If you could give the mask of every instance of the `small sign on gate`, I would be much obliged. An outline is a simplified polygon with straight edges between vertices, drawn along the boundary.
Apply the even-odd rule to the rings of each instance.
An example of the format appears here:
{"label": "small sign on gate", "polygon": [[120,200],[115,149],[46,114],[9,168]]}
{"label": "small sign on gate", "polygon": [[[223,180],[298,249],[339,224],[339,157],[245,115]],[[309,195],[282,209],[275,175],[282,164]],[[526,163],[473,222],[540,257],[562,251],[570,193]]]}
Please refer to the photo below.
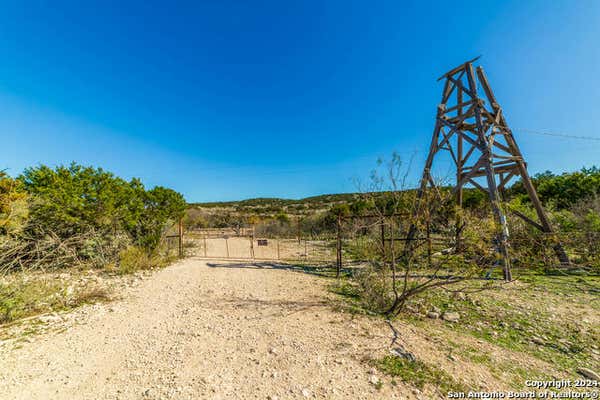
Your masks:
{"label": "small sign on gate", "polygon": [[268,246],[268,240],[266,239],[259,239],[257,240],[258,246]]}

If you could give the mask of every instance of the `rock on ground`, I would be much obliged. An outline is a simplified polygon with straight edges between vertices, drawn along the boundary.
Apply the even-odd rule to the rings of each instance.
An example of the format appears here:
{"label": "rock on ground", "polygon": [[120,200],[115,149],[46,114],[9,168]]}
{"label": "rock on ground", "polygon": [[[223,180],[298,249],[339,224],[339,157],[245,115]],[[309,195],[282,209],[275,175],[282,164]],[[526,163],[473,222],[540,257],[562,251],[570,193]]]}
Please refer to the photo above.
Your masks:
{"label": "rock on ground", "polygon": [[446,312],[442,315],[442,319],[449,322],[458,322],[460,318],[460,314],[457,312]]}
{"label": "rock on ground", "polygon": [[586,378],[593,380],[600,381],[600,374],[599,374],[589,368],[581,367],[577,369],[578,373]]}

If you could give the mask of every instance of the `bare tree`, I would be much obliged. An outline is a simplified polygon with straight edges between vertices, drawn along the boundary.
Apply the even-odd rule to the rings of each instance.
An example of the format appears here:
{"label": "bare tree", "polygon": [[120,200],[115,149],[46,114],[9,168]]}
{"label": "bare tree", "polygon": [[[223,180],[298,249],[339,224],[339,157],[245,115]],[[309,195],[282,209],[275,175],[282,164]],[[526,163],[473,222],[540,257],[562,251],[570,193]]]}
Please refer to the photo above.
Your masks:
{"label": "bare tree", "polygon": [[[378,310],[389,317],[397,316],[405,307],[408,300],[429,290],[442,287],[447,290],[469,290],[468,285],[458,285],[481,275],[481,267],[476,260],[454,253],[454,243],[447,244],[446,248],[434,252],[432,244],[435,240],[444,238],[451,241],[455,234],[455,226],[452,222],[455,212],[451,193],[443,189],[443,185],[424,193],[421,199],[419,212],[414,212],[415,203],[415,191],[408,188],[408,180],[411,161],[405,166],[398,154],[394,153],[389,161],[379,160],[377,169],[371,173],[369,185],[361,188],[363,199],[368,205],[368,211],[356,228],[373,232],[375,237],[379,234],[380,240],[371,240],[372,251],[369,266],[359,277],[359,283],[364,292]],[[407,236],[407,229],[412,226],[421,234]],[[434,232],[438,238],[431,237]]]}

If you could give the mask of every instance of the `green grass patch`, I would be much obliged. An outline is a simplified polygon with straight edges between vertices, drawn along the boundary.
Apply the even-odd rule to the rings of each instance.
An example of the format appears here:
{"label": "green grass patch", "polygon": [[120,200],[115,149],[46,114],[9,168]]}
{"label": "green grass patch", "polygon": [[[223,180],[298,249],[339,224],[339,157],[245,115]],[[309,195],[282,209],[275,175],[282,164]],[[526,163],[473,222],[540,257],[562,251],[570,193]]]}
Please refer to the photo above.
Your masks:
{"label": "green grass patch", "polygon": [[362,298],[358,287],[349,279],[343,278],[329,285],[329,291],[341,297],[341,301],[335,303],[335,308],[342,311],[352,314],[369,315],[379,315],[364,304],[363,298]]}
{"label": "green grass patch", "polygon": [[[458,337],[466,335],[482,340],[517,354],[522,353],[546,362],[572,378],[576,375],[577,367],[585,366],[594,370],[600,369],[600,363],[594,353],[599,350],[600,330],[593,318],[585,322],[585,315],[600,309],[600,303],[597,289],[600,285],[600,278],[590,276],[550,276],[532,272],[518,273],[519,282],[506,285],[497,281],[492,282],[484,280],[465,283],[471,293],[453,293],[443,289],[429,290],[407,301],[405,310],[399,318],[426,331],[434,326]],[[374,312],[357,279],[343,279],[330,286],[330,291],[340,296],[340,308],[346,312],[374,315],[382,315]],[[503,375],[507,371],[499,371],[490,355],[477,349],[467,351],[461,346],[460,353],[474,363],[485,365],[491,372]],[[460,320],[455,324],[427,318],[426,313],[434,310],[442,314],[447,311],[459,312]],[[515,365],[509,373],[518,383],[525,374],[533,376],[542,372],[527,368],[520,370]],[[451,353],[459,349],[449,348]],[[496,287],[487,287],[491,283]]]}
{"label": "green grass patch", "polygon": [[360,301],[360,295],[357,287],[347,280],[343,280],[330,286],[330,291],[343,297],[346,299],[353,301]]}
{"label": "green grass patch", "polygon": [[[578,294],[569,301],[588,304],[596,309],[600,309],[600,302],[597,301],[600,295],[600,276],[594,276],[590,275],[586,276],[566,275],[563,273],[553,276],[525,271],[519,271],[516,278],[521,282],[530,285],[531,289],[541,292],[551,293],[555,295],[572,294]],[[590,299],[595,301],[589,302]]]}
{"label": "green grass patch", "polygon": [[444,371],[434,366],[428,365],[419,360],[413,361],[400,357],[390,355],[374,361],[375,366],[383,372],[391,376],[400,378],[403,381],[420,389],[424,388],[426,384],[431,384],[444,394],[450,391],[467,391],[466,386],[457,381],[450,375]]}
{"label": "green grass patch", "polygon": [[[566,293],[556,294],[557,288],[571,287],[569,283],[553,281],[547,277],[535,278],[541,282],[524,289],[515,291],[515,295],[527,299],[535,293],[536,297],[533,301],[521,302],[497,299],[493,290],[484,292],[461,299],[454,298],[450,293],[441,290],[428,292],[423,299],[422,310],[436,306],[443,312],[447,310],[457,311],[462,315],[458,324],[446,324],[447,328],[461,333],[466,332],[477,338],[516,352],[523,352],[572,372],[580,365],[590,365],[597,368],[591,353],[593,346],[600,342],[600,332],[596,329],[583,329],[581,324],[561,318],[557,315],[553,315],[544,308],[552,302],[567,301],[576,304],[582,300],[571,297],[565,298]],[[571,283],[579,278],[571,277]]]}

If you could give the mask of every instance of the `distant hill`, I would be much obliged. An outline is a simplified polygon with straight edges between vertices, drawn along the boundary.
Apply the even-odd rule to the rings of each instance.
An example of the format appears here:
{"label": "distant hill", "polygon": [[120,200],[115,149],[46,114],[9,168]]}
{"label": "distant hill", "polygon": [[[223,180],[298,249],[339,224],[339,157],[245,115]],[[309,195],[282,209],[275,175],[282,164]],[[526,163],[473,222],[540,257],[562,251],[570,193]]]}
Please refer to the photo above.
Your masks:
{"label": "distant hill", "polygon": [[212,202],[203,202],[189,203],[189,206],[196,206],[205,208],[216,207],[243,206],[285,205],[300,204],[322,204],[334,202],[349,201],[356,199],[361,194],[357,193],[340,193],[338,194],[327,194],[308,197],[300,199],[268,198],[256,198],[234,201]]}
{"label": "distant hill", "polygon": [[[237,201],[194,203],[188,203],[188,214],[218,215],[239,216],[245,216],[252,215],[264,218],[273,218],[280,214],[286,214],[290,216],[304,216],[324,212],[330,210],[332,206],[344,203],[348,204],[360,199],[366,193],[341,193],[337,194],[327,194],[297,199],[269,198],[255,198]],[[485,198],[483,192],[473,188],[465,188],[463,194],[463,203],[465,207],[481,207]],[[386,192],[378,192],[382,195]]]}
{"label": "distant hill", "polygon": [[256,198],[237,201],[195,203],[188,204],[189,208],[196,209],[217,211],[222,210],[234,211],[240,213],[265,214],[273,214],[279,212],[284,212],[290,214],[302,214],[316,211],[329,209],[334,204],[350,202],[358,198],[360,193],[341,193],[339,194],[327,194],[298,199],[268,198]]}

